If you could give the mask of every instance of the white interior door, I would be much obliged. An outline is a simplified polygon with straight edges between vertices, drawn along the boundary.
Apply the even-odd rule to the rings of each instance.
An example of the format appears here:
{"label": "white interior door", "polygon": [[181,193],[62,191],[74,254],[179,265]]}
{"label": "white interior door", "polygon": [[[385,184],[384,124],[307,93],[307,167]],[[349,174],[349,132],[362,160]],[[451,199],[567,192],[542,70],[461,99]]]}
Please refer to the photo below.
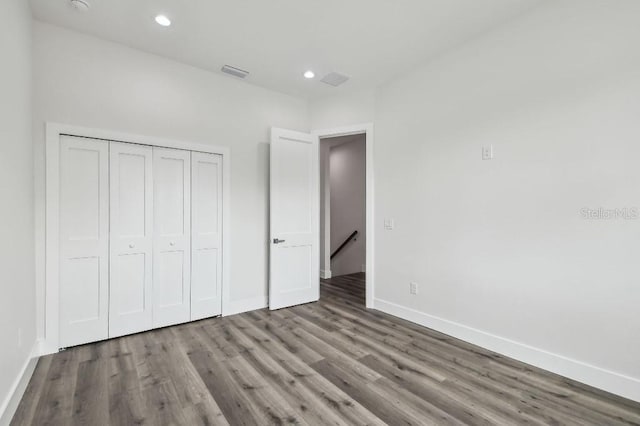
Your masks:
{"label": "white interior door", "polygon": [[152,329],[152,288],[153,206],[152,147],[124,143],[110,142],[110,221],[111,225],[109,338]]}
{"label": "white interior door", "polygon": [[308,134],[273,128],[271,135],[270,166],[270,263],[269,306],[271,310],[319,300],[319,168],[318,137]]}
{"label": "white interior door", "polygon": [[191,170],[192,188],[192,266],[191,289],[191,321],[213,316],[220,315],[222,308],[221,290],[222,273],[222,155],[192,152],[191,156],[192,166]]}
{"label": "white interior door", "polygon": [[153,283],[153,328],[161,327],[189,321],[190,315],[191,259],[190,261],[191,207],[190,197],[191,193],[191,164],[189,151],[153,147],[154,206]]}
{"label": "white interior door", "polygon": [[59,278],[60,347],[67,347],[108,338],[109,244],[109,142],[68,136],[61,136],[60,147],[60,262]]}

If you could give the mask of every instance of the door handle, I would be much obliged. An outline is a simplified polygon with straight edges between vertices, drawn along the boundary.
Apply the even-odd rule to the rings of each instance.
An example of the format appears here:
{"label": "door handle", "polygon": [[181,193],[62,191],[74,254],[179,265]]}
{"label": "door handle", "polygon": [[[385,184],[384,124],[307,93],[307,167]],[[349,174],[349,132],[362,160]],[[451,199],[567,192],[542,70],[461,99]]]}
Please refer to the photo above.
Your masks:
{"label": "door handle", "polygon": [[129,248],[135,248],[135,244],[134,243],[130,243],[129,246]]}
{"label": "door handle", "polygon": [[286,240],[277,239],[279,238],[274,238],[273,240],[273,244],[275,244],[284,243],[285,241]]}
{"label": "door handle", "polygon": [[172,242],[169,242],[170,247],[171,246],[175,246],[175,242],[174,241],[170,241]]}

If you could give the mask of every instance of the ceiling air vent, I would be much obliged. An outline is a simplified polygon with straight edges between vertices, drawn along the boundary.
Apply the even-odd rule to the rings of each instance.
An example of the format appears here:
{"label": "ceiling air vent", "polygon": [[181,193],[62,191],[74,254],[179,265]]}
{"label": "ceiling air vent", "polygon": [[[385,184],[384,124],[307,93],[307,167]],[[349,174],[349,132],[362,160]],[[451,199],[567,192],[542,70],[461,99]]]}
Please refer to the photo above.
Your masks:
{"label": "ceiling air vent", "polygon": [[222,72],[240,78],[244,79],[245,78],[249,75],[249,72],[232,66],[226,65],[224,65],[221,69]]}
{"label": "ceiling air vent", "polygon": [[350,79],[346,76],[335,72],[331,72],[323,77],[321,81],[322,82],[329,85],[336,87],[344,83]]}

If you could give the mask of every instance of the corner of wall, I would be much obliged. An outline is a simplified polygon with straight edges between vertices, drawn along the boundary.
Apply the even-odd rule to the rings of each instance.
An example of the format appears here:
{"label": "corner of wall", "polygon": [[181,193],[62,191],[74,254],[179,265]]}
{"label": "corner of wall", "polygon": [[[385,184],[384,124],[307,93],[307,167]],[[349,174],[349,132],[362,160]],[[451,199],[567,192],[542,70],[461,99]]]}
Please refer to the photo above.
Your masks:
{"label": "corner of wall", "polygon": [[37,365],[40,351],[40,343],[37,339],[33,344],[32,349],[28,357],[25,361],[21,369],[13,383],[8,394],[0,407],[0,426],[9,425],[15,413],[24,394]]}
{"label": "corner of wall", "polygon": [[10,421],[35,366],[34,357],[37,353],[35,309],[34,246],[34,229],[33,140],[31,130],[33,111],[33,71],[32,58],[33,22],[29,2],[21,0],[2,1],[1,11],[6,21],[0,29],[0,39],[12,41],[2,44],[3,76],[0,86],[0,157],[9,159],[0,170],[0,180],[11,183],[0,188],[0,196],[6,202],[2,209],[2,223],[0,231],[5,239],[11,242],[0,253],[0,269],[3,275],[0,286],[5,296],[0,301],[0,338],[4,344],[0,357],[0,425]]}

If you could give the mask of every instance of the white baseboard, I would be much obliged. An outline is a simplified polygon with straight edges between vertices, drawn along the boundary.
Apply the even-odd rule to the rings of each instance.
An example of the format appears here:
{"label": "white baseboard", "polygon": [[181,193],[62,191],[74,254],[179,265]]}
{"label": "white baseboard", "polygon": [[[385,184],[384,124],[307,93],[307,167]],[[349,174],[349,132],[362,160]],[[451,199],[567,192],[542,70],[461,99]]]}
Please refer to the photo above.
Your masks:
{"label": "white baseboard", "polygon": [[225,304],[227,305],[223,311],[222,316],[228,316],[250,311],[262,309],[268,307],[268,300],[267,296],[261,296],[253,298],[244,299],[236,301],[231,301]]}
{"label": "white baseboard", "polygon": [[8,394],[0,407],[0,426],[8,426],[10,423],[16,411],[37,364],[39,348],[40,343],[36,341],[18,376],[12,385]]}
{"label": "white baseboard", "polygon": [[56,345],[50,342],[45,339],[40,340],[37,350],[39,350],[38,351],[36,355],[39,356],[44,356],[52,354],[59,352],[59,347]]}
{"label": "white baseboard", "polygon": [[323,279],[330,279],[332,278],[332,274],[331,270],[325,270],[321,269],[320,272],[320,277]]}
{"label": "white baseboard", "polygon": [[628,376],[608,370],[505,338],[409,308],[379,299],[374,299],[374,308],[381,311],[432,329],[523,362],[629,399],[640,402],[640,379]]}

